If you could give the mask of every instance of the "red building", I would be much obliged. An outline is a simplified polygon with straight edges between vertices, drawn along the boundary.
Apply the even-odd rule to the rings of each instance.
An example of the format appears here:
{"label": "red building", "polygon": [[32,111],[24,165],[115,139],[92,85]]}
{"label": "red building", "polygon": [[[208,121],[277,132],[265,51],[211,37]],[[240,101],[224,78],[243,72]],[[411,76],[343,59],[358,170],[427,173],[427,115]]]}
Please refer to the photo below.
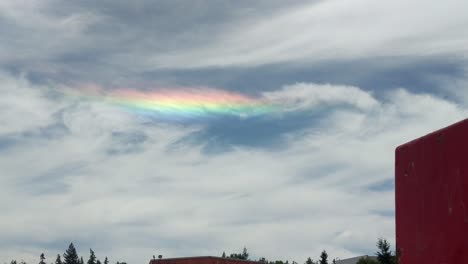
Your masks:
{"label": "red building", "polygon": [[400,264],[443,264],[468,263],[468,119],[444,129],[435,132],[396,148],[395,181],[396,215],[396,241],[400,256]]}
{"label": "red building", "polygon": [[175,258],[168,258],[154,259],[149,262],[149,264],[259,264],[259,262],[253,261],[242,260],[226,258],[207,256],[202,256],[198,257]]}

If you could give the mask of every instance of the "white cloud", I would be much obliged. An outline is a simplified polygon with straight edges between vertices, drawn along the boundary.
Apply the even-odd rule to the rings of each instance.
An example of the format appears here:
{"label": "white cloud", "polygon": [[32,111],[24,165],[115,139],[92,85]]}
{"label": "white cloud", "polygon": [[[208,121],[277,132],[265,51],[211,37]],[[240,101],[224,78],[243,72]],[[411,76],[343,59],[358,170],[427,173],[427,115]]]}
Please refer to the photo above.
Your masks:
{"label": "white cloud", "polygon": [[261,95],[269,102],[279,105],[289,111],[305,110],[316,107],[322,104],[329,105],[349,105],[360,109],[367,110],[377,106],[378,104],[377,100],[373,98],[371,94],[358,88],[349,86],[322,85],[302,83],[285,86],[280,90],[265,92]]}
{"label": "white cloud", "polygon": [[466,1],[452,0],[442,2],[412,1],[403,1],[379,2],[368,0],[349,1],[332,0],[308,3],[302,6],[281,10],[268,16],[249,18],[232,23],[222,34],[207,37],[207,42],[195,47],[178,50],[168,53],[153,55],[152,67],[183,68],[190,68],[220,66],[247,66],[297,61],[318,62],[323,60],[367,58],[371,57],[400,56],[448,55],[467,56],[466,43],[468,39],[465,29],[468,25],[468,20],[464,10],[468,7]]}
{"label": "white cloud", "polygon": [[29,83],[24,79],[14,79],[4,74],[0,74],[0,92],[2,95],[0,98],[0,110],[1,114],[0,119],[0,135],[11,133],[26,131],[33,128],[46,125],[52,121],[52,114],[59,109],[59,106],[44,98],[44,90],[48,89],[45,87],[35,87],[36,89],[29,88]]}
{"label": "white cloud", "polygon": [[[332,257],[344,257],[362,253],[373,253],[376,238],[382,236],[393,241],[394,223],[391,218],[380,215],[378,211],[393,209],[393,193],[389,191],[380,192],[369,190],[368,186],[393,178],[393,149],[400,144],[463,118],[467,113],[467,109],[447,100],[428,94],[415,94],[402,89],[389,92],[380,99],[356,87],[311,84],[303,83],[286,86],[275,92],[264,93],[265,97],[289,105],[297,104],[295,111],[313,110],[323,104],[331,105],[327,114],[304,131],[288,133],[288,146],[279,152],[237,146],[231,151],[216,155],[203,155],[198,146],[182,145],[175,149],[168,148],[177,140],[202,127],[161,124],[145,125],[134,116],[96,101],[90,102],[67,98],[51,98],[43,96],[44,88],[4,76],[3,84],[14,83],[17,88],[8,101],[0,101],[0,107],[10,106],[11,112],[0,111],[0,120],[10,120],[9,132],[20,132],[60,120],[69,132],[58,137],[26,139],[7,149],[0,149],[0,211],[0,237],[9,244],[0,244],[0,253],[5,259],[18,258],[33,263],[45,243],[75,240],[82,255],[87,256],[86,248],[92,247],[102,259],[107,254],[113,260],[125,260],[131,263],[145,262],[155,253],[170,257],[185,255],[216,255],[248,247],[256,257],[287,258],[302,262],[309,256],[316,259],[322,249],[327,249]],[[112,144],[118,144],[111,133],[116,131],[131,134],[137,131],[147,135],[138,151],[111,155],[107,151]],[[46,248],[49,260],[66,249],[66,243]],[[34,107],[31,122],[23,123],[25,105]],[[54,115],[59,109],[62,115]],[[8,104],[15,101],[18,106]]]}

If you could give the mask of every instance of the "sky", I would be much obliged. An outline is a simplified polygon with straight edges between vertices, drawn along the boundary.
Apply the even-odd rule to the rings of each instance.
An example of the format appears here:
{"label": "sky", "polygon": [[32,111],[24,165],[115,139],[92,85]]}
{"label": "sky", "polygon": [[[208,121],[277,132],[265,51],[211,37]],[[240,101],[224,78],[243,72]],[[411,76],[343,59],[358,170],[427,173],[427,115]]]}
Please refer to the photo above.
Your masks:
{"label": "sky", "polygon": [[376,240],[382,236],[394,244],[394,150],[399,145],[468,117],[468,2],[464,0],[428,1],[317,0],[313,1],[243,1],[170,0],[164,1],[0,1],[0,263],[14,259],[37,263],[43,251],[49,264],[72,243],[86,260],[92,247],[101,262],[107,255],[111,262],[147,263],[152,256],[177,257],[240,252],[245,245],[253,258],[294,260],[302,264],[309,256],[316,260],[324,248],[332,259],[374,253]]}

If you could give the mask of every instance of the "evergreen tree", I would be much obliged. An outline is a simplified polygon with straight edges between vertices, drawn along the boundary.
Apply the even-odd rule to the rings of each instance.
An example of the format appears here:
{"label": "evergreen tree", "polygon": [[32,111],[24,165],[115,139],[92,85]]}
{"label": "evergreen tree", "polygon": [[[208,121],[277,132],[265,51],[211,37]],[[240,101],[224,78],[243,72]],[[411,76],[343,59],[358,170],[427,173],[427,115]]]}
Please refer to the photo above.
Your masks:
{"label": "evergreen tree", "polygon": [[97,259],[96,264],[101,264],[100,260],[98,260]]}
{"label": "evergreen tree", "polygon": [[80,259],[80,264],[84,264],[84,261],[82,256]]}
{"label": "evergreen tree", "polygon": [[15,260],[11,260],[10,264],[17,264],[17,261]]}
{"label": "evergreen tree", "polygon": [[325,250],[323,250],[320,256],[319,264],[328,264],[328,255]]}
{"label": "evergreen tree", "polygon": [[395,262],[395,258],[392,253],[390,249],[390,245],[388,241],[384,239],[380,238],[382,239],[378,239],[377,246],[379,250],[376,254],[377,254],[377,258],[380,264],[394,264]]}
{"label": "evergreen tree", "polygon": [[379,262],[375,260],[370,258],[364,257],[365,258],[360,258],[358,262],[355,264],[379,264]]}
{"label": "evergreen tree", "polygon": [[94,252],[91,248],[90,250],[90,256],[88,261],[87,264],[97,264],[96,257]]}
{"label": "evergreen tree", "polygon": [[41,253],[40,257],[40,261],[39,264],[47,264],[45,262],[45,258],[44,253]]}
{"label": "evergreen tree", "polygon": [[107,257],[106,255],[104,262],[104,264],[108,264],[109,262]]}
{"label": "evergreen tree", "polygon": [[226,258],[226,255],[224,251],[223,250],[222,257],[222,258]]}
{"label": "evergreen tree", "polygon": [[84,264],[82,263],[81,263],[73,243],[70,243],[69,247],[63,256],[64,258],[63,264]]}
{"label": "evergreen tree", "polygon": [[246,247],[245,246],[241,255],[241,259],[246,260],[248,260],[249,254],[247,251]]}
{"label": "evergreen tree", "polygon": [[314,263],[310,257],[306,260],[305,264],[314,264]]}
{"label": "evergreen tree", "polygon": [[60,254],[57,254],[57,258],[56,259],[55,264],[63,264],[61,258]]}

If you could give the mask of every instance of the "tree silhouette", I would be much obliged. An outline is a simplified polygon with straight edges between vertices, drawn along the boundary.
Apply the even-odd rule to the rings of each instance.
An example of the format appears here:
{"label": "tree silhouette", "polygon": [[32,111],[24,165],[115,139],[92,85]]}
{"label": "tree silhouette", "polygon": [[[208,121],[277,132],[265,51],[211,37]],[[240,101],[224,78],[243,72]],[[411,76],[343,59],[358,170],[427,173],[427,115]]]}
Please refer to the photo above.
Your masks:
{"label": "tree silhouette", "polygon": [[63,264],[61,258],[60,254],[57,254],[57,258],[56,259],[55,264]]}
{"label": "tree silhouette", "polygon": [[45,261],[46,257],[45,259],[44,253],[41,253],[40,257],[40,261],[39,264],[46,264]]}
{"label": "tree silhouette", "polygon": [[246,247],[243,248],[242,256],[241,254],[242,258],[240,259],[247,260],[248,260],[249,254],[247,251]]}
{"label": "tree silhouette", "polygon": [[392,253],[391,251],[389,242],[387,240],[380,238],[379,240],[378,238],[377,246],[379,250],[376,254],[377,256],[377,258],[380,264],[394,264],[395,262],[395,258]]}
{"label": "tree silhouette", "polygon": [[323,250],[320,256],[319,264],[328,264],[328,255],[326,251],[324,250]]}
{"label": "tree silhouette", "polygon": [[91,248],[90,251],[90,256],[88,261],[87,264],[97,264],[96,259],[96,257],[94,252]]}
{"label": "tree silhouette", "polygon": [[361,258],[360,258],[356,264],[379,264],[379,262],[373,259],[365,257]]}
{"label": "tree silhouette", "polygon": [[64,258],[63,264],[81,264],[78,255],[74,246],[73,243],[70,243],[69,247],[63,256]]}

